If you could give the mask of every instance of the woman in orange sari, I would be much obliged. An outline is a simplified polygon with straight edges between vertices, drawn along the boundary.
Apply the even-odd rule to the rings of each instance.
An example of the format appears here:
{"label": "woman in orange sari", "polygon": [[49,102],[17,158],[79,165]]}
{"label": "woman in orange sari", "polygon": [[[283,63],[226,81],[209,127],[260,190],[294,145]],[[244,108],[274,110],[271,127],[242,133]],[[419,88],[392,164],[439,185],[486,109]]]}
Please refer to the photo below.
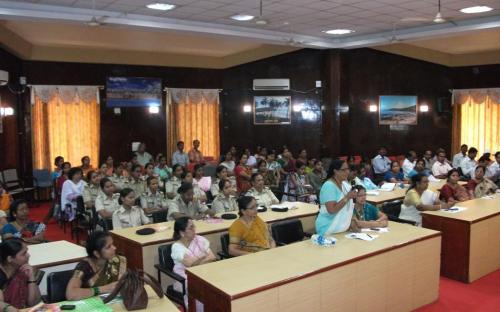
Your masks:
{"label": "woman in orange sari", "polygon": [[229,235],[230,243],[228,252],[232,256],[238,256],[256,252],[272,248],[276,246],[274,241],[270,233],[267,225],[261,218],[257,216],[257,204],[255,199],[250,196],[243,196],[238,199],[238,205],[240,218],[233,222],[233,223],[229,229]]}

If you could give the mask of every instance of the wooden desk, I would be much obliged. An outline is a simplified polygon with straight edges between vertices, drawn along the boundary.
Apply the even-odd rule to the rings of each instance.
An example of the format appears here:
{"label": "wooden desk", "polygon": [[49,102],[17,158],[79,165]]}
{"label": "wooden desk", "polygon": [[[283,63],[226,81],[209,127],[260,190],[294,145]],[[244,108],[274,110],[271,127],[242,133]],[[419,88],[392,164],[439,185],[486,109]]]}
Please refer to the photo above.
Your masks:
{"label": "wooden desk", "polygon": [[[179,309],[165,296],[160,299],[153,290],[150,286],[146,285],[145,287],[148,294],[148,305],[146,309],[140,310],[136,311],[160,312],[179,312]],[[127,311],[123,303],[117,303],[110,305],[113,311],[119,312],[123,311],[123,312]]]}
{"label": "wooden desk", "polygon": [[460,207],[467,207],[467,210],[457,213],[448,213],[440,211],[432,211],[422,212],[422,221],[423,227],[441,231],[443,236],[441,259],[441,274],[447,277],[464,282],[471,282],[500,268],[500,245],[498,241],[500,234],[500,194],[496,194],[495,199],[476,199],[456,204]]}
{"label": "wooden desk", "polygon": [[[167,312],[179,312],[179,309],[165,296],[160,299],[149,285],[146,285],[145,288],[148,294],[148,305],[146,309],[140,310],[136,311]],[[122,302],[117,303],[109,304],[113,311],[119,312],[123,312],[127,311],[125,307]],[[28,312],[33,310],[37,307],[43,305],[43,302],[38,305],[30,309],[23,309],[22,311]],[[57,305],[62,304],[61,302]]]}
{"label": "wooden desk", "polygon": [[79,245],[66,241],[56,241],[47,243],[32,245],[28,245],[28,251],[31,256],[29,262],[35,269],[41,269],[46,272],[40,284],[40,290],[42,295],[46,295],[46,280],[49,273],[73,269],[80,260],[87,256],[85,248]]}
{"label": "wooden desk", "polygon": [[[367,202],[368,202],[374,205],[380,205],[384,203],[399,200],[404,200],[408,187],[402,188],[397,184],[394,189],[394,190],[389,192],[379,191],[379,195],[367,195]],[[435,192],[438,192],[446,182],[446,180],[441,180],[438,182],[429,182],[429,189]],[[461,181],[460,184],[464,184],[466,183]]]}
{"label": "wooden desk", "polygon": [[[159,246],[173,241],[173,220],[168,222],[160,223],[138,227],[115,230],[110,232],[113,237],[115,245],[119,253],[125,256],[129,267],[134,268],[142,269],[151,274],[156,274],[156,270],[153,265],[158,263],[158,248]],[[270,210],[258,214],[264,221],[270,223],[287,219],[298,218],[302,221],[304,231],[315,232],[315,227],[314,222],[319,209],[318,205],[296,202],[295,205],[299,208],[282,212],[274,212]],[[194,221],[197,234],[202,235],[210,241],[211,249],[215,252],[221,249],[220,242],[220,236],[227,231],[234,220],[225,220],[221,219],[219,223],[209,223],[203,220],[198,220]],[[153,227],[158,231],[151,235],[142,236],[135,234],[136,230],[145,227]]]}
{"label": "wooden desk", "polygon": [[438,298],[439,275],[440,233],[435,231],[398,223],[390,222],[390,233],[381,233],[376,240],[369,242],[344,238],[346,233],[334,235],[338,240],[335,247],[322,247],[313,245],[309,240],[253,254],[194,267],[187,270],[189,290],[190,311],[194,311],[194,299],[204,303],[206,312],[217,311],[343,311],[409,311],[432,302]]}

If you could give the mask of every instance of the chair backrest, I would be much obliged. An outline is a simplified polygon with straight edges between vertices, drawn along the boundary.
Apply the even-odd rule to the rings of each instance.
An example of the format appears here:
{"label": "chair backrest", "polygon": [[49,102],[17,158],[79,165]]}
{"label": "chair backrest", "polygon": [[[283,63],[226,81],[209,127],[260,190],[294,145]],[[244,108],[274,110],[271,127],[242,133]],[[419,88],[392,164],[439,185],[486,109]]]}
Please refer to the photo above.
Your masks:
{"label": "chair backrest", "polygon": [[172,245],[174,244],[166,244],[168,245],[163,245],[158,247],[159,261],[159,265],[164,268],[168,270],[172,271],[174,266],[174,263],[171,257]]}
{"label": "chair backrest", "polygon": [[34,169],[33,172],[33,176],[39,184],[40,183],[52,183],[49,170],[47,169]]}
{"label": "chair backrest", "polygon": [[382,211],[389,216],[398,217],[401,211],[401,206],[402,202],[400,201],[394,201],[392,202],[388,202],[383,204],[381,208]]}
{"label": "chair backrest", "polygon": [[85,212],[85,207],[84,203],[83,198],[82,196],[77,196],[76,201],[76,209],[77,213],[81,213]]}
{"label": "chair backrest", "polygon": [[216,175],[216,167],[211,165],[205,165],[203,168],[203,174],[204,176],[215,177]]}
{"label": "chair backrest", "polygon": [[159,212],[154,212],[152,215],[153,223],[155,223],[166,222],[167,220],[168,211],[157,211]]}
{"label": "chair backrest", "polygon": [[304,238],[304,234],[302,224],[299,219],[292,219],[276,222],[271,225],[271,229],[273,237],[277,243],[284,244],[289,244],[295,242],[302,241]]}
{"label": "chair backrest", "polygon": [[54,303],[64,301],[66,300],[65,293],[66,295],[66,288],[70,280],[73,275],[74,270],[66,270],[68,271],[53,272],[48,275],[47,280],[47,301],[50,303]]}
{"label": "chair backrest", "polygon": [[2,172],[2,175],[4,183],[8,189],[9,188],[18,187],[19,185],[19,181],[17,173],[17,169],[7,169]]}
{"label": "chair backrest", "polygon": [[222,252],[226,255],[229,255],[229,235],[230,234],[226,233],[222,235],[221,235],[220,239]]}

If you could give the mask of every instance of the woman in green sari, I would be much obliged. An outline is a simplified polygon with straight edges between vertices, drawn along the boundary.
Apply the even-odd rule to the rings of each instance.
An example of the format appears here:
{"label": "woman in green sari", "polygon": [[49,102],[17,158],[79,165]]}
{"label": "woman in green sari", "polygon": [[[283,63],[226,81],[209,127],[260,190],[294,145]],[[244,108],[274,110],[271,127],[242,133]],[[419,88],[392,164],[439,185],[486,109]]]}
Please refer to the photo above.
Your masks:
{"label": "woman in green sari", "polygon": [[88,257],[79,262],[75,268],[73,276],[69,282],[66,291],[66,298],[69,300],[79,300],[98,295],[102,293],[110,293],[116,285],[118,280],[126,272],[126,258],[116,255],[116,248],[113,244],[113,239],[109,234],[97,231],[88,238],[86,249],[87,249]]}

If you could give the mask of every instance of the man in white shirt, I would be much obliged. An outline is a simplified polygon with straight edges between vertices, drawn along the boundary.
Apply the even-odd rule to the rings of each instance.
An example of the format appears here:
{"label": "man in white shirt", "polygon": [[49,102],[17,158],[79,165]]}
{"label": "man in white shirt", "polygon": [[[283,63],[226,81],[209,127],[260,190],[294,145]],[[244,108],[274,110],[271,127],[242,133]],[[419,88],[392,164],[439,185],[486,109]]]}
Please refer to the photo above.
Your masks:
{"label": "man in white shirt", "polygon": [[189,159],[188,154],[183,151],[184,147],[184,143],[183,141],[179,141],[178,143],[177,141],[177,150],[173,153],[172,160],[172,166],[178,164],[184,167],[186,167],[189,162]]}
{"label": "man in white shirt", "polygon": [[378,152],[378,155],[372,159],[372,163],[375,175],[384,175],[388,170],[389,172],[390,168],[391,160],[386,156],[387,152],[386,148],[385,147],[381,147]]}
{"label": "man in white shirt", "polygon": [[452,165],[453,167],[458,169],[459,168],[462,161],[466,156],[467,150],[468,150],[468,146],[465,144],[464,143],[461,147],[461,151],[455,155],[454,154]]}
{"label": "man in white shirt", "polygon": [[478,152],[476,148],[472,147],[468,150],[467,156],[463,158],[460,164],[460,167],[462,171],[462,174],[466,177],[471,177],[471,174],[474,169],[477,165],[477,162],[474,160],[477,155]]}
{"label": "man in white shirt", "polygon": [[138,149],[136,153],[138,163],[143,167],[145,167],[145,165],[151,162],[152,162],[153,158],[152,155],[147,152],[146,151],[146,145],[143,141],[141,144],[140,142]]}
{"label": "man in white shirt", "polygon": [[439,179],[443,179],[447,178],[447,175],[449,171],[453,169],[446,161],[446,155],[444,151],[440,151],[437,156],[437,161],[433,164],[432,168],[432,172],[433,176]]}
{"label": "man in white shirt", "polygon": [[411,150],[406,154],[406,158],[404,159],[402,167],[404,176],[406,178],[408,178],[408,175],[413,169],[415,167],[416,161],[417,156],[415,151]]}
{"label": "man in white shirt", "polygon": [[495,152],[495,161],[490,164],[487,168],[486,174],[485,177],[498,184],[500,183],[500,151]]}

